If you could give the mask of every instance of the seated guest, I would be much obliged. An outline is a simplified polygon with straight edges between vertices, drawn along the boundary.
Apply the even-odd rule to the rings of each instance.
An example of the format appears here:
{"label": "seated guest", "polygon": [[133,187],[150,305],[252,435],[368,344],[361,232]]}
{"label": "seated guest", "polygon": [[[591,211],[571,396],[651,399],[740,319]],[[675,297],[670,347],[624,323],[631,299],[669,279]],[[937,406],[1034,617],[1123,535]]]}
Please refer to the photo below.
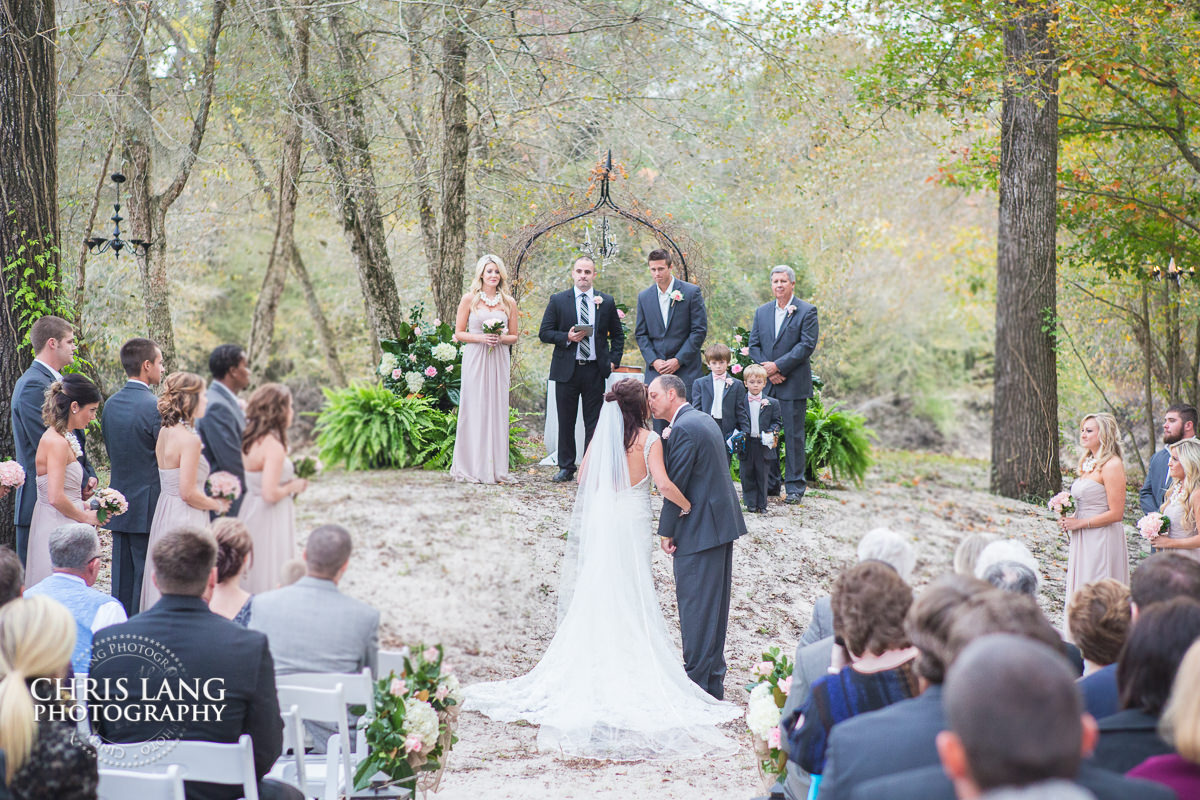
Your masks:
{"label": "seated guest", "polygon": [[11,548],[0,546],[0,608],[21,596],[24,582],[24,571],[18,556]]}
{"label": "seated guest", "polygon": [[[89,707],[94,709],[94,730],[106,742],[129,743],[148,741],[161,733],[187,741],[236,742],[243,733],[251,736],[259,796],[265,800],[300,800],[302,796],[295,788],[263,778],[282,751],[282,725],[276,692],[274,666],[266,637],[212,613],[206,603],[216,583],[217,544],[212,534],[203,529],[183,528],[165,533],[151,548],[152,576],[162,596],[158,602],[129,621],[100,631],[94,638],[91,676],[98,688],[124,678],[128,693],[97,693],[89,696]],[[166,697],[181,690],[167,676],[143,676],[144,660],[108,656],[124,652],[129,640],[151,641],[172,652],[186,669],[188,679],[223,687],[222,714],[179,714],[186,702],[172,703]],[[186,785],[188,800],[231,800],[242,796],[242,788],[189,781]],[[168,724],[158,721],[170,709],[178,719]]]}
{"label": "seated guest", "polygon": [[90,665],[93,634],[105,627],[126,621],[127,617],[122,603],[114,597],[92,588],[100,571],[102,556],[99,539],[95,528],[88,524],[74,523],[58,527],[50,535],[49,548],[53,574],[26,590],[26,596],[44,595],[58,602],[68,609],[76,623],[75,647],[71,660],[75,675],[87,675]]}
{"label": "seated guest", "polygon": [[[1150,605],[1170,600],[1176,597],[1187,597],[1200,602],[1200,562],[1177,554],[1160,553],[1152,555],[1141,562],[1131,576],[1130,589],[1131,627],[1136,627],[1140,611],[1146,610]],[[1120,711],[1117,681],[1117,665],[1113,663],[1096,671],[1079,682],[1087,710],[1097,719],[1102,719]]]}
{"label": "seated guest", "polygon": [[1151,756],[1169,754],[1172,748],[1158,735],[1159,717],[1170,693],[1177,669],[1187,651],[1200,635],[1200,604],[1186,598],[1177,598],[1168,602],[1155,604],[1139,615],[1117,663],[1117,679],[1122,710],[1099,721],[1101,737],[1092,759],[1097,766],[1124,774]]}
{"label": "seated guest", "polygon": [[1161,716],[1159,730],[1163,739],[1174,747],[1175,753],[1151,757],[1127,773],[1131,777],[1142,778],[1163,784],[1175,791],[1179,798],[1200,798],[1200,643],[1193,643],[1184,657],[1177,672],[1170,696]]}
{"label": "seated guest", "polygon": [[1131,624],[1130,593],[1127,587],[1114,579],[1106,578],[1081,587],[1073,597],[1067,614],[1068,626],[1084,657],[1086,675],[1115,662],[1126,640]]}
{"label": "seated guest", "polygon": [[337,585],[347,569],[352,547],[349,533],[338,525],[323,525],[309,534],[304,551],[307,575],[292,585],[256,595],[249,627],[267,635],[278,675],[308,672],[352,673],[368,665],[374,674],[377,670],[379,611],[364,603],[341,593]]}
{"label": "seated guest", "polygon": [[917,653],[904,631],[903,623],[912,601],[912,590],[889,565],[874,560],[846,569],[835,582],[832,597],[835,634],[842,642],[850,663],[837,673],[821,677],[812,685],[811,694],[800,710],[781,723],[781,730],[788,733],[790,759],[813,776],[823,772],[828,734],[835,725],[858,714],[865,713],[916,695],[918,685],[911,665]]}
{"label": "seated guest", "polygon": [[1036,595],[1037,585],[1040,581],[1038,561],[1025,545],[1015,539],[1001,539],[987,544],[979,554],[975,564],[975,577],[986,580],[986,574],[992,566],[1007,563],[1015,563],[1025,566],[1034,578],[1034,586],[1033,591],[1021,590],[1024,594]]}
{"label": "seated guest", "polygon": [[[5,677],[0,682],[0,743],[7,760],[4,782],[14,798],[42,798],[58,800],[96,800],[98,772],[96,751],[93,746],[78,737],[75,725],[62,707],[55,708],[53,679],[63,678],[68,672],[75,643],[76,622],[66,608],[47,597],[37,596],[11,601],[0,610],[0,669]],[[38,687],[37,698],[31,690],[31,686]]]}
{"label": "seated guest", "polygon": [[996,541],[1000,538],[997,534],[981,533],[975,533],[969,535],[962,540],[956,548],[953,561],[954,573],[976,577],[975,567],[980,554],[991,543]]}
{"label": "seated guest", "polygon": [[[1016,548],[1008,548],[1009,539],[988,547],[978,566],[983,571],[982,578],[994,587],[1003,591],[1036,598],[1039,581],[1037,571],[1022,560],[993,560],[989,563],[989,555],[997,557],[1002,554],[1020,556],[1022,551],[1032,558],[1028,550],[1018,543]],[[1063,639],[1060,646],[1071,663],[1077,677],[1084,673],[1084,662],[1081,652],[1077,646]],[[997,545],[1005,545],[1005,549],[993,550]]]}
{"label": "seated guest", "polygon": [[[916,559],[912,546],[906,538],[886,528],[875,528],[864,534],[857,547],[857,563],[873,560],[881,561],[893,567],[904,582],[909,582]],[[826,595],[815,600],[812,616],[809,625],[800,638],[800,646],[804,646],[833,635],[832,616],[830,596]]]}
{"label": "seated guest", "polygon": [[253,553],[253,543],[249,531],[237,518],[221,517],[208,526],[218,543],[217,582],[209,603],[210,610],[244,627],[248,627],[253,596],[241,587],[241,581],[249,568]]}

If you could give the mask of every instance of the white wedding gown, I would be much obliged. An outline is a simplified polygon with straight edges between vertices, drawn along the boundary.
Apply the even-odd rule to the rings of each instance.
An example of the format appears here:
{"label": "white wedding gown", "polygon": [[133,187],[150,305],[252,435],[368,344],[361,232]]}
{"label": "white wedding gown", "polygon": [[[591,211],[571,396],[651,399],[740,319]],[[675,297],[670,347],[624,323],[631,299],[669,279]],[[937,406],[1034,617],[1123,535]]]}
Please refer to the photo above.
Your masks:
{"label": "white wedding gown", "polygon": [[538,748],[576,757],[618,760],[708,757],[735,753],[737,745],[714,726],[742,715],[738,706],[712,698],[687,677],[671,639],[654,590],[650,559],[652,546],[648,453],[657,435],[651,432],[644,448],[648,476],[631,487],[623,448],[621,415],[615,402],[605,402],[580,480],[559,591],[559,625],[543,658],[530,672],[515,679],[467,686],[464,707],[504,722],[523,720],[539,725]]}

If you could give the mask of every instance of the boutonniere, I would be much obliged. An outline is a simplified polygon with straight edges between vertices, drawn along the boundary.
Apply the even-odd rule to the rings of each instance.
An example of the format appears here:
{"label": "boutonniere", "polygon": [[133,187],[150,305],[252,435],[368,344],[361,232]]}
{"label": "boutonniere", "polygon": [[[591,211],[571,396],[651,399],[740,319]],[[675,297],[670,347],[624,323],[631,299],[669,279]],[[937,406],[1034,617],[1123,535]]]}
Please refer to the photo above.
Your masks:
{"label": "boutonniere", "polygon": [[796,312],[797,308],[795,305],[789,304],[785,309],[788,316],[792,315]]}
{"label": "boutonniere", "polygon": [[663,431],[660,437],[664,440],[668,439],[670,434],[672,430],[671,426],[667,426]]}
{"label": "boutonniere", "polygon": [[682,292],[677,289],[671,292],[670,297],[671,301],[677,303],[682,302],[684,298]]}
{"label": "boutonniere", "polygon": [[600,306],[603,302],[603,297],[596,295],[593,300],[595,306]]}
{"label": "boutonniere", "polygon": [[723,381],[726,388],[731,387],[733,384],[733,379],[727,376]]}

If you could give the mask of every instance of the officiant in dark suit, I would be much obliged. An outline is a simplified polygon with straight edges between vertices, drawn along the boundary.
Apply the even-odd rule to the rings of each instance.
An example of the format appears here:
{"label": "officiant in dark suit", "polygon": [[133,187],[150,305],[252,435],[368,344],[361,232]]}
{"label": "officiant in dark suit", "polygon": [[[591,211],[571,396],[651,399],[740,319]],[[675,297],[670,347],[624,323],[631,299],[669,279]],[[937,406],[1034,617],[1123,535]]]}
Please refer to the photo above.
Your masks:
{"label": "officiant in dark suit", "polygon": [[227,515],[236,518],[245,489],[245,471],[242,459],[242,434],[245,427],[245,415],[236,395],[250,384],[249,368],[244,350],[239,345],[223,344],[214,349],[210,355],[209,366],[212,379],[206,394],[207,408],[204,417],[197,421],[197,429],[202,441],[204,453],[213,472],[224,471],[236,476],[242,486],[243,494],[233,501]]}
{"label": "officiant in dark suit", "polygon": [[102,431],[111,466],[110,486],[123,494],[128,502],[128,511],[112,519],[107,526],[112,532],[112,593],[123,605],[128,616],[138,614],[150,530],[160,491],[156,445],[161,423],[156,396],[150,387],[159,385],[164,371],[161,349],[149,338],[133,338],[121,347],[120,359],[128,380],[120,390],[105,402],[102,417]]}
{"label": "officiant in dark suit", "polygon": [[[674,278],[672,254],[666,249],[655,249],[648,254],[648,264],[654,284],[639,293],[637,302],[635,336],[646,367],[644,380],[648,386],[659,374],[674,374],[683,381],[686,392],[700,376],[702,349],[707,333],[707,313],[699,286]],[[665,423],[655,419],[655,430],[660,433]]]}
{"label": "officiant in dark suit", "polygon": [[595,265],[591,258],[582,256],[576,259],[572,267],[573,288],[552,295],[545,311],[539,332],[540,341],[554,345],[549,376],[555,383],[555,397],[558,422],[557,462],[560,469],[552,480],[558,483],[572,479],[576,470],[575,424],[581,400],[585,432],[585,449],[590,442],[602,408],[606,380],[614,368],[620,365],[624,347],[624,334],[613,297],[594,289]]}
{"label": "officiant in dark suit", "polygon": [[[38,445],[46,427],[42,414],[46,391],[52,383],[62,379],[61,371],[73,361],[76,344],[72,326],[66,320],[48,315],[38,319],[30,329],[30,338],[35,354],[35,360],[16,382],[11,400],[11,424],[15,446],[15,457],[26,473],[25,483],[16,489],[14,520],[16,527],[16,550],[23,567],[26,563],[30,523],[37,498],[35,461]],[[95,471],[87,459],[83,431],[76,431],[75,435],[84,454],[80,459],[84,475],[82,496],[86,501],[93,493],[98,483]]]}
{"label": "officiant in dark suit", "polygon": [[749,341],[749,356],[767,370],[768,380],[767,393],[780,401],[785,435],[786,465],[784,480],[788,503],[799,503],[806,489],[805,470],[805,424],[807,401],[813,395],[810,359],[819,339],[818,316],[816,306],[794,297],[795,273],[788,265],[777,265],[771,269],[771,285],[775,300],[759,307],[755,313]]}

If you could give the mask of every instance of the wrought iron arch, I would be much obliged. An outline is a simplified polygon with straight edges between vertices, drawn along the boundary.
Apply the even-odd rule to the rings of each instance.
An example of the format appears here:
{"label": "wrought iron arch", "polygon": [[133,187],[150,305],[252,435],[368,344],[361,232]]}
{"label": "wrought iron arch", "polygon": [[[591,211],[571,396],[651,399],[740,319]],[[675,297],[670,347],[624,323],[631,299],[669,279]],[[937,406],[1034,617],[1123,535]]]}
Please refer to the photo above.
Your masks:
{"label": "wrought iron arch", "polygon": [[634,200],[634,210],[630,211],[619,206],[610,194],[610,184],[618,174],[614,170],[611,149],[592,172],[591,185],[599,184],[599,197],[594,204],[581,210],[577,206],[548,212],[521,229],[508,249],[505,260],[510,264],[514,283],[518,280],[523,262],[537,240],[550,231],[599,212],[610,211],[616,215],[648,229],[674,253],[674,257],[682,271],[682,279],[694,283],[693,276],[700,261],[696,244],[681,230],[668,231],[669,224],[661,220],[656,221],[645,207]]}

